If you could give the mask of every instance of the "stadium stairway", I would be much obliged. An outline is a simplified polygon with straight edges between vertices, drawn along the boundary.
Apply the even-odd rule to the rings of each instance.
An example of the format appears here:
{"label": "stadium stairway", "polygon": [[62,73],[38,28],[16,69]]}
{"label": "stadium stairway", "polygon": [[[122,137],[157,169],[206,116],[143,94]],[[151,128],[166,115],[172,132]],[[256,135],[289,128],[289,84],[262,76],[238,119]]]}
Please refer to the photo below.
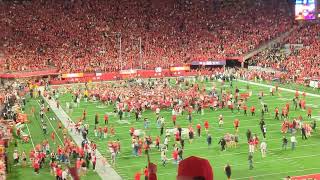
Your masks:
{"label": "stadium stairway", "polygon": [[254,50],[250,51],[243,56],[243,60],[245,61],[261,52],[262,51],[273,46],[274,45],[280,42],[287,37],[294,31],[298,29],[303,25],[301,24],[293,27],[288,31],[273,39],[269,41],[264,43],[256,48]]}

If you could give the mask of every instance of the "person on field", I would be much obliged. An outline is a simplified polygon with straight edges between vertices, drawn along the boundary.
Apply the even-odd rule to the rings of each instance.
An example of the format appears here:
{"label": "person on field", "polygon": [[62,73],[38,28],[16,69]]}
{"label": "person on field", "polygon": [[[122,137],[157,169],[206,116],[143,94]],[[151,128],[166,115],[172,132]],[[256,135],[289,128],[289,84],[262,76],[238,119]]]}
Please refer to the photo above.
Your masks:
{"label": "person on field", "polygon": [[228,164],[227,164],[224,169],[226,175],[228,180],[232,179],[231,178],[232,173],[231,168],[232,167]]}
{"label": "person on field", "polygon": [[262,141],[260,145],[261,155],[262,153],[262,158],[265,158],[266,157],[267,145],[265,141]]}
{"label": "person on field", "polygon": [[294,150],[295,150],[295,149],[297,142],[296,138],[293,134],[290,139],[291,141],[291,149]]}
{"label": "person on field", "polygon": [[284,136],[283,135],[282,142],[282,150],[286,150],[287,149],[288,139]]}

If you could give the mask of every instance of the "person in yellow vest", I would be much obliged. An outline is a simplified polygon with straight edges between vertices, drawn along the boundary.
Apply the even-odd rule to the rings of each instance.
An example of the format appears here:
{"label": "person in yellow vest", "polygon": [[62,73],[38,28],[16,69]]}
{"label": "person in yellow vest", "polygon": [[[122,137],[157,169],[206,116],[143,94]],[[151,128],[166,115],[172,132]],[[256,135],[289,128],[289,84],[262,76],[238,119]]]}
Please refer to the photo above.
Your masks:
{"label": "person in yellow vest", "polygon": [[84,98],[85,102],[87,102],[88,94],[89,96],[88,90],[85,90],[84,93]]}

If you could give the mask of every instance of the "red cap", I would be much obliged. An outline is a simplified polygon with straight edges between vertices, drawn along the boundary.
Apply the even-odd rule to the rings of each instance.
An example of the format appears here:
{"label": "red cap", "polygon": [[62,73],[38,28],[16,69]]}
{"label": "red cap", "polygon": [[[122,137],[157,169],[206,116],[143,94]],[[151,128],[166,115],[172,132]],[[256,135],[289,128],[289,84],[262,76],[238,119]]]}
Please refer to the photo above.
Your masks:
{"label": "red cap", "polygon": [[192,156],[185,159],[179,163],[177,179],[179,180],[184,179],[191,179],[194,177],[204,177],[205,180],[212,180],[214,179],[213,174],[213,170],[208,160],[201,158],[193,156]]}

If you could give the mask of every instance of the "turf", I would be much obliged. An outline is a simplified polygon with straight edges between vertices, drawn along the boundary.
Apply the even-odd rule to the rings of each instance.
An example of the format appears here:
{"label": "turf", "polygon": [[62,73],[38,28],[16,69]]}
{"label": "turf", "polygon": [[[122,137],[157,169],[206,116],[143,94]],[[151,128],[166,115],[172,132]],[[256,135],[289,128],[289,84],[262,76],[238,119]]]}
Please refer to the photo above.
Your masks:
{"label": "turf", "polygon": [[[268,104],[270,112],[265,115],[267,127],[267,139],[268,149],[267,158],[262,159],[259,151],[254,154],[254,169],[249,171],[247,158],[248,156],[248,147],[245,134],[247,129],[251,129],[253,133],[258,135],[260,140],[263,138],[259,126],[260,116],[259,112],[253,117],[250,115],[244,117],[243,112],[237,113],[231,113],[229,109],[225,109],[214,111],[206,110],[204,115],[193,114],[194,124],[200,123],[202,126],[205,119],[210,121],[210,132],[214,139],[212,148],[208,149],[206,142],[206,136],[204,131],[201,138],[196,138],[191,145],[186,142],[184,156],[187,157],[193,155],[202,157],[208,159],[213,166],[215,179],[225,179],[223,168],[228,162],[232,167],[232,174],[233,179],[247,179],[250,177],[256,177],[259,179],[277,179],[282,178],[288,175],[295,175],[308,174],[320,172],[319,162],[320,158],[318,151],[320,148],[319,138],[320,138],[319,132],[315,132],[312,137],[305,141],[302,141],[298,131],[297,135],[298,143],[296,150],[292,151],[288,147],[288,150],[281,150],[281,143],[282,135],[280,131],[281,121],[274,120],[274,108],[277,107],[281,108],[288,102],[294,97],[294,93],[282,91],[280,95],[268,96],[269,89],[264,87],[250,85],[250,88],[253,92],[247,104],[248,106],[255,105],[258,111],[260,110],[260,104],[258,98],[258,93],[263,90],[266,95],[263,100]],[[131,124],[119,124],[117,116],[110,116],[110,124],[114,126],[116,131],[116,137],[101,140],[95,137],[93,132],[95,112],[101,115],[100,124],[103,128],[102,119],[102,115],[113,112],[113,105],[106,106],[98,102],[81,102],[80,107],[75,109],[71,116],[75,121],[81,117],[83,109],[87,109],[88,114],[87,121],[90,125],[89,138],[97,143],[100,152],[109,159],[110,155],[107,149],[107,142],[111,140],[120,139],[121,143],[121,154],[118,156],[115,168],[117,172],[121,175],[123,179],[133,179],[134,173],[145,167],[147,160],[146,156],[136,157],[132,156],[131,139],[129,135],[129,128],[132,127],[143,130],[143,122],[135,122],[133,115],[123,118]],[[231,148],[224,152],[221,152],[218,145],[218,139],[228,132],[233,134],[233,120],[236,118],[240,119],[240,130],[239,135],[240,143],[240,147],[236,148]],[[158,175],[159,179],[175,179],[177,171],[177,166],[171,162],[165,167],[162,167],[160,161],[160,154],[157,150],[153,149],[150,154],[151,160],[158,165]],[[147,111],[143,113],[143,117],[148,117],[151,121],[150,130],[144,130],[147,135],[151,135],[154,139],[159,133],[159,129],[156,128],[155,115],[153,111]],[[319,115],[319,98],[311,97],[307,97],[307,104],[312,105],[314,118],[320,119]],[[162,110],[160,114],[165,117],[167,126],[166,128],[174,128],[171,119],[171,110]],[[296,117],[301,114],[305,121],[310,121],[306,116],[306,111],[300,110],[290,110],[290,117]],[[186,116],[178,116],[177,123],[183,127],[187,127],[188,123]],[[62,105],[71,100],[71,94],[65,94],[60,97],[60,101]],[[234,82],[233,87],[238,86],[241,92],[246,92],[246,83]],[[225,123],[223,128],[218,128],[218,117],[221,113],[225,118]],[[206,85],[208,89],[213,85],[208,81]],[[219,89],[220,83],[215,82]],[[169,148],[169,155],[173,149]],[[289,140],[291,135],[287,135]]]}
{"label": "turf", "polygon": [[[215,179],[226,179],[223,169],[228,162],[232,168],[232,179],[248,179],[253,176],[256,179],[279,179],[289,175],[300,175],[320,172],[319,162],[320,158],[318,151],[320,151],[319,132],[314,132],[312,137],[305,141],[302,141],[298,131],[297,135],[298,143],[296,150],[291,151],[289,145],[287,150],[281,150],[281,141],[282,135],[280,131],[282,121],[274,120],[274,107],[282,108],[287,101],[292,105],[291,100],[295,94],[283,91],[279,94],[272,96],[268,96],[269,88],[251,85],[250,88],[253,92],[247,103],[248,107],[255,105],[257,109],[256,116],[244,116],[242,111],[232,113],[227,109],[213,111],[206,109],[204,115],[193,113],[193,124],[200,123],[202,126],[205,119],[210,122],[210,133],[213,138],[213,145],[209,150],[206,143],[206,135],[203,130],[201,138],[195,138],[192,144],[185,143],[185,147],[184,158],[193,155],[202,157],[209,160],[214,170],[214,175]],[[130,117],[123,118],[131,124],[120,124],[117,116],[109,115],[109,128],[112,124],[115,128],[116,136],[105,139],[101,139],[94,137],[93,129],[94,127],[94,116],[96,112],[100,114],[100,126],[104,126],[102,118],[104,114],[113,112],[113,105],[106,106],[100,102],[87,102],[81,101],[80,107],[75,108],[71,116],[72,120],[77,121],[82,115],[83,109],[88,110],[87,123],[90,124],[89,137],[91,141],[95,141],[98,145],[98,150],[108,159],[110,159],[110,154],[107,149],[107,142],[113,140],[120,139],[121,143],[121,152],[117,159],[115,169],[123,179],[133,179],[134,174],[138,171],[140,171],[146,166],[147,160],[146,156],[136,157],[132,156],[131,139],[129,135],[129,128],[141,129],[154,138],[159,134],[159,129],[156,128],[155,113],[149,110],[143,113],[143,117],[148,117],[151,122],[150,126],[150,130],[144,130],[143,121],[135,122],[133,113]],[[247,129],[251,129],[252,132],[258,134],[260,141],[262,137],[259,125],[260,117],[260,103],[258,99],[258,95],[259,91],[264,91],[266,95],[263,100],[268,104],[270,112],[265,114],[265,121],[267,125],[267,140],[268,148],[267,157],[262,159],[259,151],[254,154],[254,170],[249,170],[247,158],[248,156],[248,147],[245,134]],[[233,120],[236,118],[240,119],[239,143],[240,147],[227,149],[227,151],[221,152],[217,141],[227,132],[234,133],[233,126]],[[158,179],[163,180],[168,180],[175,179],[177,172],[177,166],[170,161],[166,167],[162,167],[160,160],[160,154],[156,149],[152,149],[150,156],[152,162],[158,164]],[[8,179],[45,179],[53,177],[49,175],[49,168],[42,169],[40,175],[35,176],[31,168],[18,168],[12,167]],[[35,144],[40,142],[44,139],[50,139],[49,135],[43,136],[39,124],[39,120],[29,116],[31,120],[29,127]],[[319,106],[320,98],[307,96],[306,103],[313,106],[313,117],[319,120]],[[161,114],[166,120],[166,128],[174,128],[171,119],[171,110],[161,110]],[[310,121],[306,116],[307,112],[299,109],[298,111],[290,110],[290,117],[295,117],[301,114],[305,121]],[[59,100],[62,106],[71,101],[71,94],[67,93],[60,96]],[[188,127],[188,122],[185,115],[177,117],[177,123],[183,127]],[[238,86],[241,93],[246,92],[246,83],[234,82],[233,87]],[[27,107],[26,112],[30,112],[30,107],[35,106],[37,112],[39,106],[35,100],[29,100]],[[32,147],[31,143],[25,144],[19,142],[18,149],[25,149],[27,153]],[[223,129],[218,127],[218,117],[221,113],[225,117]],[[86,176],[80,179],[99,179],[96,173],[90,172]],[[208,90],[212,86],[212,82],[205,83]],[[57,121],[51,121],[53,127],[57,129]],[[168,158],[171,158],[172,147],[169,147]],[[48,123],[48,130],[50,135],[53,128]],[[313,91],[300,86],[299,90]],[[215,82],[218,90],[222,84]],[[47,116],[52,118],[54,115],[51,111]],[[224,88],[232,90],[227,84]],[[61,132],[57,131],[61,138]],[[51,141],[51,147],[54,147]],[[170,140],[172,145],[173,139]]]}

